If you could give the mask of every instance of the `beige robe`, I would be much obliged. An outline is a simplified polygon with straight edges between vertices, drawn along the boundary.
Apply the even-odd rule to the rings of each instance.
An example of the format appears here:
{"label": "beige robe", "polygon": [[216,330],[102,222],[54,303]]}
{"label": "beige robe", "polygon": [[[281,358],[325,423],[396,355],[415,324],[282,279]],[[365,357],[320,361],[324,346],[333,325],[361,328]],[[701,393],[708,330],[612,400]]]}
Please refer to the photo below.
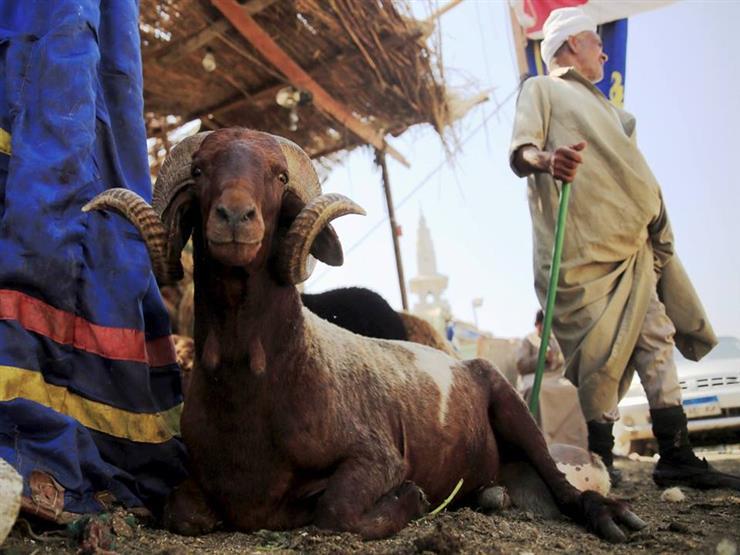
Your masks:
{"label": "beige robe", "polygon": [[[697,360],[714,346],[716,339],[699,300],[679,260],[674,254],[673,236],[658,183],[637,146],[634,116],[612,106],[596,88],[572,68],[564,68],[543,77],[533,77],[524,82],[519,96],[510,153],[511,162],[517,149],[528,144],[550,151],[582,141],[587,141],[582,163],[572,187],[552,329],[566,357],[566,376],[578,386],[582,409],[587,420],[598,418],[615,406],[630,384],[634,369],[627,367],[645,316],[655,273],[661,276],[657,289],[677,330],[676,343],[686,357]],[[533,226],[535,288],[541,304],[545,304],[561,184],[545,173],[537,173],[528,177],[528,197]]]}

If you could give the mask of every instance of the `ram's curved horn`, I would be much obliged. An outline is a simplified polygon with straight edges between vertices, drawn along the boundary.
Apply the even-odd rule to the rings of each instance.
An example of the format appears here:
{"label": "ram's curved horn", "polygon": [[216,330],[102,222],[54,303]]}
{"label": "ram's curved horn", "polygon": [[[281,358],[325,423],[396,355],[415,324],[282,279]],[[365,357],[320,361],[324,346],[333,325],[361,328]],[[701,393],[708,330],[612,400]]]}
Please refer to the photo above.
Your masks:
{"label": "ram's curved horn", "polygon": [[[289,178],[286,188],[285,202],[289,202],[291,206],[290,212],[294,210],[296,205],[300,208],[295,210],[296,214],[311,201],[321,195],[321,185],[313,163],[307,153],[295,143],[283,137],[270,135],[278,144],[286,160]],[[323,228],[318,230],[314,240],[310,247],[310,253],[316,258],[330,265],[341,265],[343,260],[341,245],[335,231],[331,225],[327,223]],[[300,281],[305,281],[310,275],[314,266],[311,260],[307,258],[301,265],[304,276]]]}
{"label": "ram's curved horn", "polygon": [[[280,279],[286,283],[295,284],[305,281],[309,277],[310,273],[307,262],[309,254],[332,265],[341,265],[343,261],[341,247],[332,228],[327,224],[334,219],[347,214],[357,214],[364,215],[365,211],[358,205],[343,195],[333,193],[321,195],[312,199],[297,216],[291,225],[283,240],[277,261],[277,268]],[[327,245],[322,245],[316,240],[321,232]],[[322,250],[328,249],[332,256],[327,256]],[[329,228],[328,234],[325,228]]]}
{"label": "ram's curved horn", "polygon": [[318,176],[310,157],[295,143],[286,138],[275,135],[270,135],[277,143],[287,162],[289,179],[286,189],[294,194],[305,204],[321,194],[321,188]]}
{"label": "ram's curved horn", "polygon": [[154,187],[152,205],[156,212],[161,216],[169,206],[176,195],[185,187],[192,184],[191,168],[193,155],[200,147],[203,141],[212,131],[208,131],[196,134],[186,138],[172,148],[163,162],[158,174]]}
{"label": "ram's curved horn", "polygon": [[191,168],[193,153],[198,150],[202,142],[210,132],[203,132],[184,139],[173,148],[163,162],[154,186],[153,199],[151,206],[138,195],[127,189],[116,188],[107,190],[97,196],[83,207],[83,211],[112,209],[118,212],[132,222],[139,231],[145,241],[151,260],[154,273],[159,285],[169,285],[183,278],[183,271],[180,259],[181,250],[188,238],[190,231],[181,228],[181,218],[186,205],[181,194],[192,183]]}
{"label": "ram's curved horn", "polygon": [[102,192],[84,206],[82,210],[86,212],[93,210],[113,210],[119,213],[129,220],[138,230],[145,242],[149,254],[156,279],[162,285],[174,283],[183,277],[182,267],[178,260],[176,265],[167,260],[167,232],[155,210],[143,199],[133,191],[121,188],[114,188]]}
{"label": "ram's curved horn", "polygon": [[180,259],[182,250],[186,243],[191,233],[190,223],[183,222],[183,217],[190,203],[190,196],[186,194],[193,183],[191,172],[193,154],[199,149],[203,141],[212,131],[206,131],[186,138],[173,147],[161,166],[154,186],[152,207],[159,216],[166,232],[165,252],[167,268],[179,268],[177,274],[182,275],[182,271]]}

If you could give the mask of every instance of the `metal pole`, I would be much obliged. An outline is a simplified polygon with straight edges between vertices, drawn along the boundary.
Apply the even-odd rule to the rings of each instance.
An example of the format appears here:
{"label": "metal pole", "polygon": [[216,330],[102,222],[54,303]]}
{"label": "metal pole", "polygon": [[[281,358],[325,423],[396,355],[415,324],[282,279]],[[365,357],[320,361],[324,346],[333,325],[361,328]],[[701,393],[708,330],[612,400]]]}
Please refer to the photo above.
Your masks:
{"label": "metal pole", "polygon": [[403,310],[408,310],[408,303],[405,285],[405,281],[397,231],[398,227],[396,222],[387,167],[384,152],[376,149],[376,163],[381,167],[383,185],[387,206],[395,255],[400,290]]}
{"label": "metal pole", "polygon": [[556,223],[555,238],[549,284],[547,294],[543,325],[534,382],[532,387],[529,408],[533,416],[537,416],[539,396],[544,369],[546,355],[550,338],[554,307],[557,290],[564,237],[571,184],[564,181],[561,191],[558,218]]}

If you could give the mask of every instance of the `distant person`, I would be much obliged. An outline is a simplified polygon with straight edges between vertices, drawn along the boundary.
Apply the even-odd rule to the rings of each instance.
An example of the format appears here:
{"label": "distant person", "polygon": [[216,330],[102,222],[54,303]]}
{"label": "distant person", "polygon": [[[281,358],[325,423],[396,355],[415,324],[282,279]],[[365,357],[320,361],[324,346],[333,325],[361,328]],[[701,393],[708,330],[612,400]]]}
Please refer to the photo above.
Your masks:
{"label": "distant person", "polygon": [[552,327],[567,360],[566,375],[577,385],[582,408],[588,424],[589,447],[612,466],[613,423],[618,417],[617,403],[629,387],[635,369],[640,377],[650,405],[653,431],[659,443],[660,458],[652,477],[660,486],[681,485],[700,488],[728,487],[740,489],[740,478],[715,471],[707,462],[696,457],[689,442],[686,417],[681,404],[681,391],[673,358],[674,340],[685,357],[696,361],[712,349],[717,341],[703,308],[674,250],[674,239],[659,185],[638,147],[635,132],[636,117],[612,105],[594,85],[603,78],[603,65],[607,59],[594,23],[580,8],[564,8],[552,11],[543,28],[542,56],[551,73],[524,81],[518,101],[510,153],[511,166],[518,176],[527,176],[530,211],[533,223],[535,287],[541,303],[545,303],[561,181],[573,183]]}
{"label": "distant person", "polygon": [[[533,385],[535,372],[539,353],[544,318],[542,310],[538,310],[535,319],[535,330],[529,334],[522,340],[517,359],[517,370],[521,379],[521,389],[529,388]],[[564,357],[555,337],[551,336],[548,345],[545,361],[545,373],[558,376],[562,375],[564,368]]]}
{"label": "distant person", "polygon": [[[584,418],[580,408],[577,391],[571,382],[563,377],[564,361],[562,352],[555,338],[551,336],[548,343],[543,378],[539,394],[537,418],[548,445],[555,443],[587,447],[587,430]],[[535,330],[523,339],[518,352],[516,365],[519,376],[519,389],[528,404],[530,400],[542,337],[543,311],[538,309],[535,319]]]}

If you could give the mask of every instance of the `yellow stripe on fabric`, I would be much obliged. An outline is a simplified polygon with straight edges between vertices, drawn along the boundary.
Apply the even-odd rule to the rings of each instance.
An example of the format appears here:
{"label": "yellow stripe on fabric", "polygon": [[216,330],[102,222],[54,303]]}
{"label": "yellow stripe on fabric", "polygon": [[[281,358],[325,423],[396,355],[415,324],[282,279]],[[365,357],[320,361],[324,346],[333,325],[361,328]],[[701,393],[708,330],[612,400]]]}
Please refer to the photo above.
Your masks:
{"label": "yellow stripe on fabric", "polygon": [[543,62],[541,55],[540,45],[541,45],[540,41],[535,41],[534,44],[534,55],[533,55],[535,63],[537,73],[538,77],[545,74]]}
{"label": "yellow stripe on fabric", "polygon": [[4,129],[0,128],[0,152],[7,155],[11,155],[11,135]]}
{"label": "yellow stripe on fabric", "polygon": [[69,391],[66,388],[46,383],[39,372],[13,367],[0,365],[0,401],[8,401],[19,398],[30,400],[73,418],[86,427],[112,436],[142,443],[164,443],[179,434],[179,421],[182,408],[182,403],[161,413],[136,413],[116,408],[103,403],[86,399]]}

